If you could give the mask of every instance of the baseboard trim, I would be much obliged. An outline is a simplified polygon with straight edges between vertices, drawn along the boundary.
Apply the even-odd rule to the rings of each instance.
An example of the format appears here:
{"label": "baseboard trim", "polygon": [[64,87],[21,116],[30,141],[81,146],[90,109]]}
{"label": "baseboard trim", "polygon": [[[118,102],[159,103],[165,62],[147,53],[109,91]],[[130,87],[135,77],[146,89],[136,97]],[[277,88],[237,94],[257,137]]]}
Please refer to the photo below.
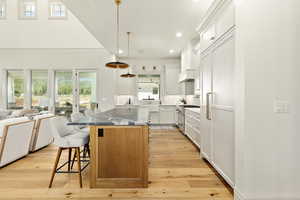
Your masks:
{"label": "baseboard trim", "polygon": [[281,197],[276,196],[278,197],[275,197],[273,196],[272,198],[271,194],[269,197],[264,196],[266,197],[247,197],[236,188],[234,188],[234,200],[300,200],[300,197],[287,197],[289,196]]}
{"label": "baseboard trim", "polygon": [[234,188],[234,200],[246,200],[245,196],[236,188]]}

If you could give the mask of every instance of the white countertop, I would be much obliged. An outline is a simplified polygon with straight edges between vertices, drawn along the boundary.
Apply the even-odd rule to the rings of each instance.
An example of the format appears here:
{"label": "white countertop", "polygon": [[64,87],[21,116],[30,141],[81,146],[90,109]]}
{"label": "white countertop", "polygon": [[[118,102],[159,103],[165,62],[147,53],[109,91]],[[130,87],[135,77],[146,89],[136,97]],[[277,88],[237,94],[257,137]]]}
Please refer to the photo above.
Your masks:
{"label": "white countertop", "polygon": [[184,108],[187,110],[191,110],[189,111],[195,112],[199,114],[202,114],[200,112],[200,108]]}

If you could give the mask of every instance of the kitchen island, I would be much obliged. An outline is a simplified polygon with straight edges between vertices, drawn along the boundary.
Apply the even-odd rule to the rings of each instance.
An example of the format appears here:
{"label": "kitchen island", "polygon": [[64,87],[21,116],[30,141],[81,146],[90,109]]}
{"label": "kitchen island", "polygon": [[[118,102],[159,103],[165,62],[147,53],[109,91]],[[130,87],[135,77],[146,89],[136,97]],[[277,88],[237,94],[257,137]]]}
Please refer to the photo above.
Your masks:
{"label": "kitchen island", "polygon": [[149,113],[147,109],[135,108],[117,108],[106,112],[94,114],[92,116],[83,118],[75,122],[68,123],[69,125],[86,126],[90,126],[90,147],[91,151],[90,162],[90,188],[143,188],[148,187],[148,144],[149,134],[148,119]]}

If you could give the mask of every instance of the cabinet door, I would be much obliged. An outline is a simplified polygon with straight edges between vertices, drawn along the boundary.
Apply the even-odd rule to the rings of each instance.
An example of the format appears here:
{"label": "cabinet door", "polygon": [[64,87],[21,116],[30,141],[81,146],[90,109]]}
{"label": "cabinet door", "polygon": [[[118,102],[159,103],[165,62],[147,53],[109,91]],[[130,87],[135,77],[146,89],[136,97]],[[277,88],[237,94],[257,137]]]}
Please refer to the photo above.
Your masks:
{"label": "cabinet door", "polygon": [[165,73],[165,81],[166,79],[165,86],[165,91],[166,95],[180,95],[181,93],[181,88],[178,82],[179,78],[180,70],[180,68],[175,66],[166,66]]}
{"label": "cabinet door", "polygon": [[175,124],[176,122],[175,123],[175,118],[176,112],[175,107],[173,108],[160,108],[160,124]]}
{"label": "cabinet door", "polygon": [[201,113],[201,128],[200,132],[201,136],[200,135],[201,147],[201,152],[204,158],[205,158],[210,161],[211,155],[211,138],[212,140],[211,133],[211,122],[212,121],[207,118],[207,112],[209,112],[210,111],[206,109],[208,93],[209,95],[212,91],[212,69],[211,54],[208,55],[202,58],[201,66],[202,72],[203,86],[202,84],[203,95],[203,99]]}
{"label": "cabinet door", "polygon": [[208,49],[213,43],[216,38],[215,26],[214,24],[209,26],[200,34],[200,49],[201,53]]}
{"label": "cabinet door", "polygon": [[91,127],[91,157],[92,155],[91,168],[92,172],[90,178],[91,188],[134,188],[147,186],[148,182],[148,127],[138,126],[133,127],[129,126],[120,127]]}
{"label": "cabinet door", "polygon": [[219,171],[228,182],[229,184],[233,185],[234,181],[234,106],[233,108],[234,98],[233,87],[234,75],[235,51],[234,36],[231,36],[220,44],[214,51],[213,56],[213,95],[212,114],[213,146],[213,163],[218,171]]}

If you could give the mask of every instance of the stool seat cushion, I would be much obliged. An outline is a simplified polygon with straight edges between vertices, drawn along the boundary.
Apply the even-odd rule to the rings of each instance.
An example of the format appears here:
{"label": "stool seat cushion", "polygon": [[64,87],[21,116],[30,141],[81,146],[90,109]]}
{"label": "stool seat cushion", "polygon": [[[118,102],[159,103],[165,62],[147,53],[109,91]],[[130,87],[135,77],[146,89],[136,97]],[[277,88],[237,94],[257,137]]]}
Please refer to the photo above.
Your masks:
{"label": "stool seat cushion", "polygon": [[57,146],[62,147],[66,147],[64,148],[71,147],[80,147],[85,145],[89,143],[89,135],[84,135],[84,133],[75,133],[77,134],[68,135],[59,139],[60,140],[54,140],[54,142]]}
{"label": "stool seat cushion", "polygon": [[89,127],[85,127],[87,128],[82,128],[77,131],[84,133],[88,133],[88,135],[90,131]]}

